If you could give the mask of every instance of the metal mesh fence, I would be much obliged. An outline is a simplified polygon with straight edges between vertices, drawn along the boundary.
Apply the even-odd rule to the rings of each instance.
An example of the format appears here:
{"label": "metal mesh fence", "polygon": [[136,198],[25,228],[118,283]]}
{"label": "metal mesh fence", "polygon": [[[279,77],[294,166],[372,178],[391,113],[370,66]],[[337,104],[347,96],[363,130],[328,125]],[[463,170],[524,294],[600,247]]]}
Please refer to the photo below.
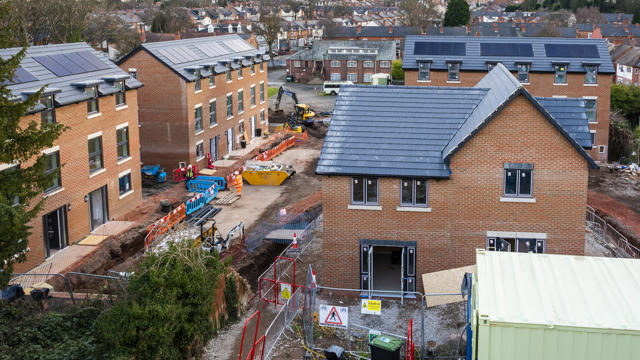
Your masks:
{"label": "metal mesh fence", "polygon": [[283,307],[280,310],[273,321],[265,332],[264,359],[275,359],[278,357],[273,357],[274,346],[279,340],[285,329],[289,327],[300,310],[303,299],[303,292],[301,288],[298,288],[287,301]]}
{"label": "metal mesh fence", "polygon": [[594,209],[588,206],[587,205],[586,220],[586,228],[591,231],[597,241],[601,243],[615,255],[615,256],[623,258],[640,258],[640,249],[630,243],[626,237],[621,234],[614,228],[604,220],[596,214]]}

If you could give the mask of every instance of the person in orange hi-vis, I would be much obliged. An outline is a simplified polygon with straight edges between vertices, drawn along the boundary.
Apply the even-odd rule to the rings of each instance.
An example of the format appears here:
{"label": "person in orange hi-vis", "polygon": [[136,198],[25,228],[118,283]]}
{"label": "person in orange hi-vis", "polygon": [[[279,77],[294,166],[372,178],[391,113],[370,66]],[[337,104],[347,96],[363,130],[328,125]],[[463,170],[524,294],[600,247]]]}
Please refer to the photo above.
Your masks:
{"label": "person in orange hi-vis", "polygon": [[237,170],[234,174],[233,185],[236,189],[237,193],[238,196],[242,196],[242,192],[243,182],[242,176],[240,175],[238,171]]}

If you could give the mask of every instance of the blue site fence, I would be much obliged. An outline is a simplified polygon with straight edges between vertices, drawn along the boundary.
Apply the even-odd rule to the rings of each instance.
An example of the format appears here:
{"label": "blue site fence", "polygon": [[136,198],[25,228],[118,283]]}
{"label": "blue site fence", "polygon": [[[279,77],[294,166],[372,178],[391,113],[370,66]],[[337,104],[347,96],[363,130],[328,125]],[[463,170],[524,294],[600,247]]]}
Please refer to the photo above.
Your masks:
{"label": "blue site fence", "polygon": [[219,186],[215,183],[213,184],[209,183],[210,187],[203,192],[198,193],[197,195],[190,199],[185,203],[186,207],[186,211],[185,212],[187,216],[202,208],[203,207],[217,196],[219,190]]}
{"label": "blue site fence", "polygon": [[189,181],[187,185],[190,192],[194,192],[203,193],[207,191],[214,183],[221,189],[226,189],[226,180],[222,177],[203,176],[199,176],[198,178]]}

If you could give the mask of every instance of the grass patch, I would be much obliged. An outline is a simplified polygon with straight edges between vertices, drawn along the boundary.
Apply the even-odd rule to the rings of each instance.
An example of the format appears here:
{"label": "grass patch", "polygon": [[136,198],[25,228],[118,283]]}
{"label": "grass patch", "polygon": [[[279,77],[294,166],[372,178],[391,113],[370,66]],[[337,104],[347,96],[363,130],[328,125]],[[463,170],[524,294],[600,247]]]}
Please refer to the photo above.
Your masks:
{"label": "grass patch", "polygon": [[278,93],[278,87],[268,87],[267,95],[269,99],[270,98],[274,96]]}

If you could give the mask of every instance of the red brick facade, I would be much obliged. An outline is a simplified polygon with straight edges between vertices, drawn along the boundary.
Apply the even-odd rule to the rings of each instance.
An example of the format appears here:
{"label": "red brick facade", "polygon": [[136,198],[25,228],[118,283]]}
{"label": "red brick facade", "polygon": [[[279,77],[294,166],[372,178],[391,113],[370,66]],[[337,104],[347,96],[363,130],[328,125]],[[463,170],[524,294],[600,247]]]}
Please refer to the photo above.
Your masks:
{"label": "red brick facade", "polygon": [[[267,67],[265,63],[252,65],[254,69],[253,75],[249,66],[242,67],[242,78],[238,78],[238,70],[231,70],[231,82],[226,82],[226,73],[215,75],[215,87],[210,87],[208,78],[201,79],[201,91],[195,92],[195,82],[188,82],[144,50],[140,50],[119,65],[123,70],[136,69],[138,80],[145,85],[139,91],[141,150],[142,161],[146,165],[159,164],[168,171],[177,168],[180,161],[199,165],[201,169],[207,166],[206,154],[211,152],[211,139],[218,137],[218,158],[228,154],[226,130],[234,129],[233,149],[240,148],[240,123],[244,124],[244,132],[248,143],[252,133],[250,119],[255,116],[256,127],[264,131],[268,128]],[[195,132],[195,109],[197,105],[202,106],[202,131]],[[232,96],[233,104],[233,116],[227,119],[226,97],[229,92]],[[211,125],[209,105],[213,99],[216,104],[216,123]],[[238,91],[242,89],[244,112],[238,113]],[[203,157],[196,157],[196,144],[203,142]],[[255,86],[255,105],[251,105],[251,86]],[[260,84],[264,84],[264,101],[260,100]],[[260,121],[260,112],[264,110],[264,122]]]}
{"label": "red brick facade", "polygon": [[[287,74],[293,76],[294,80],[299,80],[305,82],[312,80],[314,77],[318,77],[324,81],[328,81],[332,80],[339,81],[345,81],[350,80],[354,83],[361,83],[370,82],[365,80],[365,74],[390,73],[392,61],[376,60],[326,60],[322,61],[304,60],[287,60]],[[355,61],[356,67],[348,66],[347,62]],[[339,74],[341,79],[332,79],[332,74]],[[341,66],[332,66],[332,62],[336,65],[338,61]],[[365,62],[371,66],[365,67]],[[353,73],[354,78],[348,75]],[[389,66],[382,66],[387,64]]]}
{"label": "red brick facade", "polygon": [[[68,245],[80,240],[91,231],[89,202],[84,200],[88,193],[107,185],[108,220],[121,220],[123,215],[138,205],[142,199],[139,147],[137,90],[128,90],[126,94],[126,107],[122,106],[116,109],[115,95],[99,97],[99,110],[101,115],[88,117],[86,101],[57,108],[55,112],[56,121],[71,128],[63,133],[50,150],[59,150],[61,165],[61,187],[46,194],[44,206],[36,218],[29,223],[32,232],[28,240],[30,250],[27,254],[27,261],[15,266],[14,272],[25,272],[45,261],[45,246],[43,234],[43,216],[61,207],[66,207]],[[102,141],[102,153],[103,169],[90,174],[89,169],[88,138],[101,132]],[[116,129],[128,125],[129,149],[130,157],[118,161],[116,141]],[[131,191],[119,195],[119,177],[127,172],[131,174]],[[32,120],[40,123],[40,113],[24,117],[24,124]]]}
{"label": "red brick facade", "polygon": [[[596,122],[589,124],[590,129],[596,132],[594,149],[587,151],[595,161],[607,161],[609,133],[610,99],[610,88],[612,80],[611,74],[598,74],[598,84],[584,84],[585,74],[568,73],[566,85],[554,84],[554,72],[547,73],[531,72],[529,76],[531,81],[523,86],[534,96],[547,97],[561,96],[571,98],[597,98],[597,107]],[[448,71],[431,70],[430,75],[430,82],[418,81],[418,70],[405,70],[405,85],[437,86],[453,86],[474,87],[487,73],[482,71],[460,71],[460,82],[447,82]],[[517,73],[513,73],[516,78]]]}
{"label": "red brick facade", "polygon": [[[584,220],[587,195],[588,162],[523,95],[519,95],[456,153],[451,158],[449,179],[428,179],[428,204],[430,212],[400,211],[400,180],[396,178],[380,178],[378,194],[380,207],[367,210],[350,208],[350,178],[346,176],[323,176],[322,183],[324,235],[323,254],[324,272],[318,274],[320,283],[325,286],[352,288],[360,288],[360,253],[359,240],[416,241],[416,270],[417,290],[422,291],[421,274],[475,263],[475,248],[486,248],[488,231],[546,233],[546,253],[584,254]],[[504,163],[533,163],[533,202],[506,202],[502,199],[503,189]]]}

